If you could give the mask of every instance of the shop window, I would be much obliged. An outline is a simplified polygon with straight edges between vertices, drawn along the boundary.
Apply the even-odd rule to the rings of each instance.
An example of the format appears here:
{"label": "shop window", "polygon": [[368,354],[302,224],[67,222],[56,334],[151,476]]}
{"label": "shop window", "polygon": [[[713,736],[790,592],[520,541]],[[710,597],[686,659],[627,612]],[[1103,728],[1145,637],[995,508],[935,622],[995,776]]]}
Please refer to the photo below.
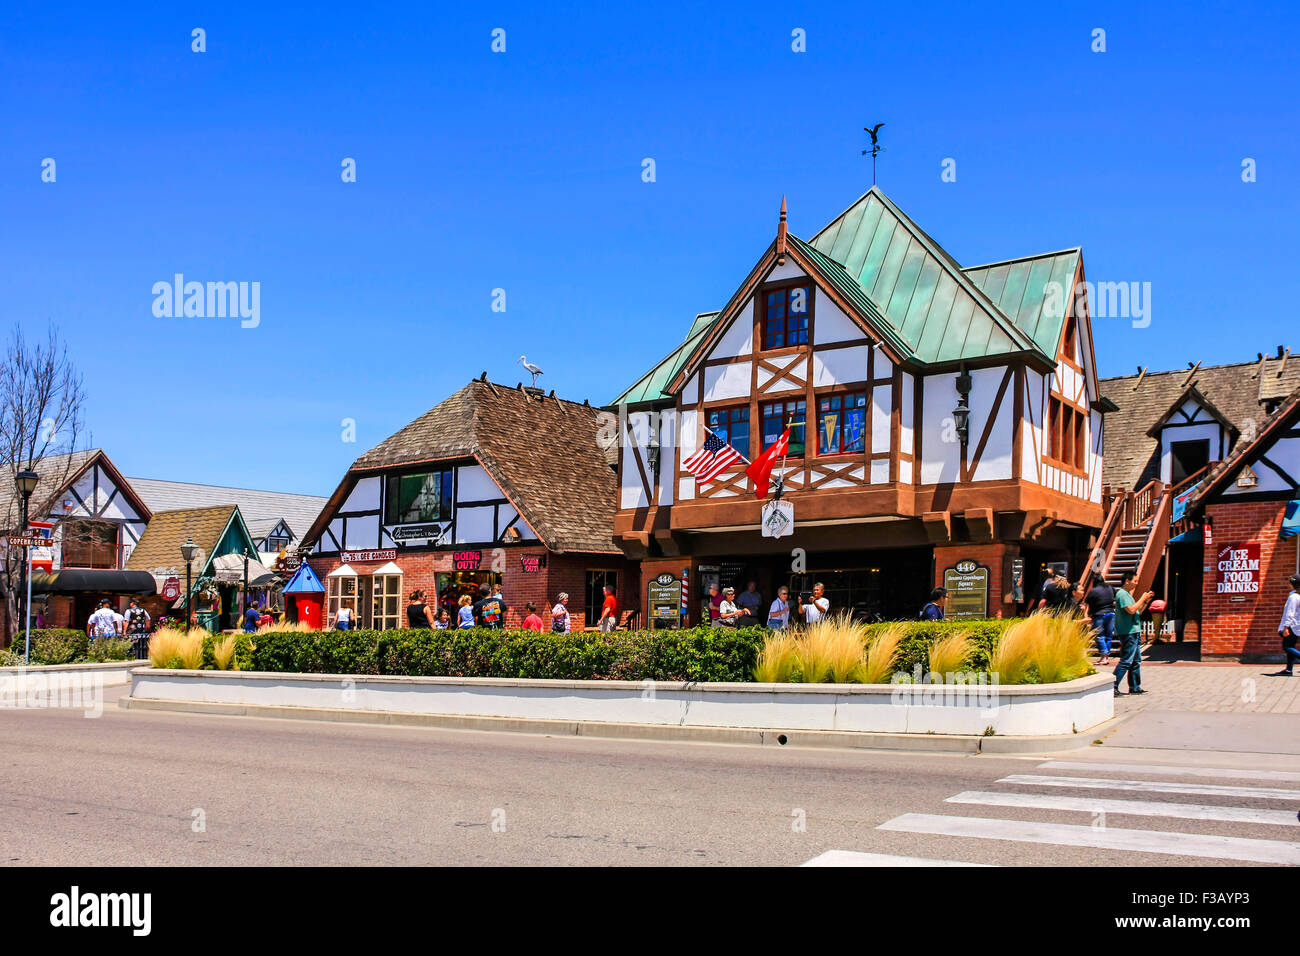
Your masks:
{"label": "shop window", "polygon": [[764,298],[764,313],[762,323],[764,349],[776,349],[807,344],[813,299],[813,291],[811,285],[798,285],[766,291]]}
{"label": "shop window", "polygon": [[432,472],[388,476],[385,503],[385,524],[389,525],[444,520],[450,517],[452,497],[451,471],[436,471]]}
{"label": "shop window", "polygon": [[1087,457],[1086,416],[1084,412],[1055,396],[1049,397],[1047,450],[1048,458],[1060,464],[1082,471],[1086,471]]}
{"label": "shop window", "polygon": [[843,395],[828,396],[818,399],[818,454],[825,455],[865,451],[866,393],[852,393]]}
{"label": "shop window", "polygon": [[118,557],[119,549],[119,525],[111,522],[77,520],[64,520],[60,525],[61,539],[61,563],[64,568],[119,569]]}
{"label": "shop window", "polygon": [[361,605],[359,590],[359,578],[351,575],[328,576],[328,609],[327,626],[331,628],[335,625],[339,610],[345,606],[352,609],[355,626],[364,626],[360,620],[359,609]]}
{"label": "shop window", "polygon": [[714,409],[706,412],[706,425],[710,431],[748,457],[749,453],[749,406],[727,409]]}
{"label": "shop window", "polygon": [[403,574],[375,574],[372,581],[372,589],[371,612],[369,626],[379,630],[402,627],[404,618],[404,606],[402,600],[402,590]]}
{"label": "shop window", "polygon": [[791,426],[791,437],[787,454],[792,457],[803,457],[805,449],[806,400],[788,400],[761,404],[763,451],[771,447],[780,437],[788,422]]}
{"label": "shop window", "polygon": [[[468,570],[452,572],[441,572],[436,575],[437,599],[436,603],[439,609],[447,609],[454,624],[456,620],[460,597],[467,594],[473,602],[480,599],[480,586],[486,584],[490,587],[502,582],[501,574],[487,570]],[[511,595],[503,595],[508,607],[512,605]]]}
{"label": "shop window", "polygon": [[1072,362],[1077,361],[1075,340],[1076,336],[1076,326],[1073,316],[1067,320],[1065,327],[1063,340],[1062,353],[1064,357]]}
{"label": "shop window", "polygon": [[600,619],[604,596],[603,588],[607,585],[614,589],[617,596],[617,572],[604,570],[587,570],[584,601],[585,621],[587,626],[594,626]]}

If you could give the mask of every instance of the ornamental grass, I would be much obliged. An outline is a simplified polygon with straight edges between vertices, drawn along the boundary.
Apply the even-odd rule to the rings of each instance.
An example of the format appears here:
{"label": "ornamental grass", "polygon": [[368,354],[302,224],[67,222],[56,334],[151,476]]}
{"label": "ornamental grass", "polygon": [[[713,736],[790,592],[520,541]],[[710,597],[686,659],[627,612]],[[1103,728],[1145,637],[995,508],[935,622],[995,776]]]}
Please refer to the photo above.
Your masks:
{"label": "ornamental grass", "polygon": [[870,684],[887,683],[893,674],[900,646],[907,634],[908,625],[903,622],[895,622],[877,633],[867,647],[864,661],[854,670],[854,682]]}
{"label": "ornamental grass", "polygon": [[148,655],[153,667],[168,668],[199,669],[202,663],[203,653],[203,641],[208,633],[200,628],[193,628],[186,631],[173,628],[159,628],[150,639]]}
{"label": "ornamental grass", "polygon": [[954,675],[967,670],[975,651],[975,647],[970,633],[966,631],[958,631],[946,636],[938,638],[930,647],[928,657],[928,672],[941,675],[945,681],[955,680]]}
{"label": "ornamental grass", "polygon": [[214,660],[218,669],[223,670],[229,670],[235,653],[236,635],[228,635],[219,641],[214,642],[212,650]]}

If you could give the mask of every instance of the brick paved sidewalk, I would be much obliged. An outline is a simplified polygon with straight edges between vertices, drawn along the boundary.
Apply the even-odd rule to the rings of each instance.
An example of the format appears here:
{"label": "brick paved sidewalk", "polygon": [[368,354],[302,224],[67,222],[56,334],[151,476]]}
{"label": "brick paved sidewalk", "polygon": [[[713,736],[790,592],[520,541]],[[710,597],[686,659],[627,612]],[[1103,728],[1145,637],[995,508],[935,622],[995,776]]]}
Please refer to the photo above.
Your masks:
{"label": "brick paved sidewalk", "polygon": [[[1150,662],[1144,660],[1141,666],[1142,687],[1148,694],[1115,699],[1116,716],[1147,710],[1169,711],[1300,715],[1300,677],[1268,677],[1282,668],[1280,664],[1201,664],[1189,662]],[[1098,669],[1112,675],[1115,668],[1113,664]],[[1121,690],[1127,691],[1127,680],[1121,684]]]}

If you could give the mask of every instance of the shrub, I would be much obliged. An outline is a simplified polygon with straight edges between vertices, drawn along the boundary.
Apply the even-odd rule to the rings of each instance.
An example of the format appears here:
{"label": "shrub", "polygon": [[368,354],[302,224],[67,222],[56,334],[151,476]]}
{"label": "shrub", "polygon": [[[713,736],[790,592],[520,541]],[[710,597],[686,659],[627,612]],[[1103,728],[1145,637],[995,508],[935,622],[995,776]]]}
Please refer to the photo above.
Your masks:
{"label": "shrub", "polygon": [[119,661],[129,659],[132,645],[132,640],[128,638],[96,638],[88,642],[87,658],[88,662],[98,662]]}
{"label": "shrub", "polygon": [[[85,632],[77,630],[47,630],[32,630],[30,659],[32,664],[53,665],[75,663],[85,660],[88,652],[89,638]],[[24,639],[21,633],[13,646],[19,653],[23,653]]]}

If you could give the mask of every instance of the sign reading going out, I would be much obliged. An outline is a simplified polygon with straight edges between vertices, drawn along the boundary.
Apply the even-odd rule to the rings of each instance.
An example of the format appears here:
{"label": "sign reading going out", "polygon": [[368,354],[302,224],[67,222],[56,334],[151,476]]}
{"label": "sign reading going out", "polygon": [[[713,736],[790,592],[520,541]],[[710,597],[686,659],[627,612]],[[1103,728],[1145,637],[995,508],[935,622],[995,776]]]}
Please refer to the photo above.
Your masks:
{"label": "sign reading going out", "polygon": [[453,569],[458,571],[469,570],[478,570],[482,562],[482,551],[455,551],[453,554]]}
{"label": "sign reading going out", "polygon": [[956,562],[955,566],[946,570],[944,574],[944,586],[948,593],[949,600],[945,613],[945,618],[986,618],[988,614],[989,569],[968,558]]}
{"label": "sign reading going out", "polygon": [[662,573],[648,583],[648,603],[650,610],[650,625],[652,629],[679,629],[681,624],[682,598],[682,581],[670,573]]}
{"label": "sign reading going out", "polygon": [[538,555],[524,555],[520,557],[521,565],[521,569],[523,573],[538,573],[546,567],[546,554]]}
{"label": "sign reading going out", "polygon": [[1259,593],[1261,580],[1260,567],[1260,545],[1257,541],[1243,544],[1234,544],[1226,545],[1219,549],[1216,561],[1216,589],[1218,594],[1245,595]]}

